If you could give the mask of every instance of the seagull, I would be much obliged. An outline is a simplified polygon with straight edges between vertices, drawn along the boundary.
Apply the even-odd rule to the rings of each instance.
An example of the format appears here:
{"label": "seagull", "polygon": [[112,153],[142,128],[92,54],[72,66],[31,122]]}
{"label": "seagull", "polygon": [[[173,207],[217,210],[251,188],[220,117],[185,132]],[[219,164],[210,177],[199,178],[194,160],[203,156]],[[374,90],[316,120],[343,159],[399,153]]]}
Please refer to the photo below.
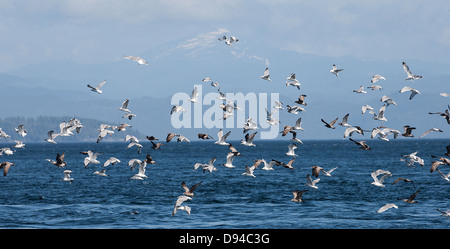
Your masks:
{"label": "seagull", "polygon": [[251,117],[249,117],[243,127],[243,133],[245,133],[249,131],[250,130],[254,130],[258,129],[258,125],[257,123],[253,121]]}
{"label": "seagull", "polygon": [[348,124],[348,120],[349,114],[348,112],[343,118],[341,122],[340,122],[337,124],[345,127],[352,127],[352,126]]}
{"label": "seagull", "polygon": [[450,165],[450,159],[443,157],[442,157],[431,155],[431,157],[435,158],[439,158],[440,160],[441,161],[448,165]]}
{"label": "seagull", "polygon": [[402,134],[401,135],[405,137],[414,137],[414,135],[410,133],[413,132],[411,131],[417,128],[413,127],[412,127],[408,125],[406,125],[403,127],[405,132]]}
{"label": "seagull", "polygon": [[352,136],[353,133],[356,132],[362,135],[364,135],[364,133],[361,127],[357,126],[353,126],[355,127],[350,127],[346,129],[344,133],[344,137],[342,138],[346,138],[348,136]]}
{"label": "seagull", "polygon": [[366,87],[369,88],[372,90],[380,90],[380,92],[383,88],[379,85],[373,85]]}
{"label": "seagull", "polygon": [[399,209],[398,208],[398,206],[394,204],[386,204],[380,208],[376,213],[381,213],[391,208]]}
{"label": "seagull", "polygon": [[131,60],[136,62],[140,65],[148,65],[149,63],[142,58],[141,57],[133,56],[123,56],[123,58]]}
{"label": "seagull", "polygon": [[305,112],[306,110],[303,108],[299,106],[295,105],[291,107],[290,105],[286,105],[287,109],[287,110],[289,113],[298,114],[299,110],[301,113],[301,111]]}
{"label": "seagull", "polygon": [[334,63],[332,66],[332,69],[329,71],[337,76],[335,77],[338,77],[338,73],[341,71],[343,71],[343,69],[337,69],[336,65]]}
{"label": "seagull", "polygon": [[296,101],[293,101],[296,103],[302,105],[307,106],[307,103],[305,101],[305,97],[307,97],[307,95],[303,94],[301,95],[300,95]]}
{"label": "seagull", "polygon": [[4,162],[0,163],[0,169],[4,168],[3,169],[3,174],[5,177],[8,173],[11,166],[15,166],[15,164],[10,162]]}
{"label": "seagull", "polygon": [[180,136],[178,134],[172,133],[169,132],[166,138],[166,143],[168,143],[176,136]]}
{"label": "seagull", "polygon": [[27,131],[24,129],[24,125],[23,124],[19,125],[16,129],[15,127],[15,130],[20,136],[25,137],[27,135]]}
{"label": "seagull", "polygon": [[374,112],[372,112],[374,116],[373,115],[373,119],[380,121],[387,121],[387,119],[384,115],[385,110],[387,106],[385,103],[379,110],[378,114],[377,114]]}
{"label": "seagull", "polygon": [[387,135],[394,134],[394,139],[396,139],[401,132],[397,130],[389,128],[383,126],[379,126],[381,127],[373,128],[371,134],[371,139],[378,135],[378,138],[385,141],[389,141],[390,140],[386,137],[389,136]]}
{"label": "seagull", "polygon": [[122,104],[122,106],[118,109],[125,112],[131,113],[132,112],[128,109],[129,99],[126,99]]}
{"label": "seagull", "polygon": [[449,181],[450,181],[449,176],[450,178],[450,172],[446,174],[446,175],[437,168],[436,169],[436,170],[441,176],[444,180]]}
{"label": "seagull", "polygon": [[373,75],[373,76],[371,80],[371,83],[375,83],[380,80],[386,80],[385,77],[382,76],[378,74],[377,74]]}
{"label": "seagull", "polygon": [[231,131],[228,131],[224,136],[223,133],[223,129],[220,129],[217,135],[219,140],[215,142],[215,144],[224,145],[228,145],[230,144],[226,142],[227,137],[230,135]]}
{"label": "seagull", "polygon": [[115,157],[111,157],[106,161],[104,162],[103,167],[106,167],[110,165],[110,164],[112,165],[116,165],[114,164],[120,163],[120,160]]}
{"label": "seagull", "polygon": [[418,75],[414,75],[410,70],[408,65],[404,62],[402,62],[402,65],[407,75],[407,79],[406,77],[405,80],[409,80],[414,81],[414,80],[422,78],[422,76]]}
{"label": "seagull", "polygon": [[292,159],[286,164],[285,163],[274,160],[272,161],[275,161],[278,166],[280,165],[286,168],[294,170],[294,167],[292,166],[295,161],[295,157]]}
{"label": "seagull", "polygon": [[438,211],[442,214],[442,216],[450,217],[450,210],[443,211],[439,209],[435,209]]}
{"label": "seagull", "polygon": [[[424,166],[424,160],[421,158],[417,156],[418,151],[412,153],[404,155],[402,155],[400,156],[407,159],[403,159],[402,161],[406,161],[407,162],[407,166],[413,166],[415,162],[419,163],[422,166]],[[408,161],[405,160],[408,159]]]}
{"label": "seagull", "polygon": [[24,148],[25,146],[25,144],[21,141],[15,140],[14,143],[15,141],[15,145],[12,146],[15,148]]}
{"label": "seagull", "polygon": [[186,112],[186,111],[183,107],[178,105],[174,105],[171,110],[170,114],[172,115],[174,113],[182,112]]}
{"label": "seagull", "polygon": [[201,181],[198,183],[194,185],[189,188],[187,186],[185,182],[183,180],[182,184],[182,188],[186,191],[183,194],[187,196],[193,197],[194,195],[194,190],[204,181]]}
{"label": "seagull", "polygon": [[232,45],[233,42],[238,42],[238,38],[237,38],[234,36],[230,36],[229,39],[225,40],[225,44],[228,45]]}
{"label": "seagull", "polygon": [[88,156],[84,158],[84,166],[86,169],[89,165],[90,164],[97,164],[101,163],[97,160],[97,156],[104,153],[95,153],[91,150],[88,150],[87,153]]}
{"label": "seagull", "polygon": [[328,123],[322,119],[321,120],[325,125],[325,127],[333,129],[335,129],[334,125],[338,119],[339,118],[335,118],[334,120],[329,123]]}
{"label": "seagull", "polygon": [[450,97],[450,94],[446,93],[440,93],[440,96],[446,97]]}
{"label": "seagull", "polygon": [[109,176],[105,174],[106,170],[107,169],[103,169],[99,171],[95,171],[92,173],[100,176]]}
{"label": "seagull", "polygon": [[398,178],[391,184],[393,185],[399,182],[399,181],[410,182],[412,183],[410,184],[412,184],[414,188],[416,188],[413,181],[409,179],[405,178]]}
{"label": "seagull", "polygon": [[353,90],[353,92],[358,93],[366,93],[368,92],[364,91],[364,87],[362,84],[359,89],[355,90]]}
{"label": "seagull", "polygon": [[99,83],[96,87],[94,87],[89,84],[87,84],[87,87],[91,88],[91,91],[96,92],[99,94],[103,93],[102,92],[102,90],[100,89],[106,82],[106,80],[103,80],[103,81]]}
{"label": "seagull", "polygon": [[12,137],[10,135],[6,134],[7,133],[3,131],[1,127],[0,129],[0,137],[4,137],[6,139]]}
{"label": "seagull", "polygon": [[4,155],[2,154],[4,153],[9,156],[12,155],[14,155],[12,154],[16,151],[12,151],[10,148],[6,147],[3,147],[5,148],[1,148],[0,151],[0,156]]}
{"label": "seagull", "polygon": [[306,180],[307,178],[307,182],[308,183],[304,184],[312,188],[317,189],[319,188],[315,185],[320,181],[320,178],[318,178],[314,180],[312,180],[311,176],[308,174],[307,173]]}
{"label": "seagull", "polygon": [[132,176],[130,179],[143,180],[143,178],[147,178],[149,176],[145,175],[145,174],[147,163],[145,159],[144,161],[143,161],[139,163],[138,162],[139,166],[138,173]]}
{"label": "seagull", "polygon": [[188,215],[190,215],[191,209],[189,206],[184,206],[180,205],[185,201],[193,199],[192,198],[185,195],[180,195],[182,196],[178,196],[177,200],[174,206],[173,213],[172,211],[172,216],[174,216],[177,212],[178,210],[182,210],[187,212]]}
{"label": "seagull", "polygon": [[301,191],[297,190],[294,190],[292,193],[294,197],[293,196],[293,200],[292,198],[291,201],[296,202],[305,202],[301,199],[302,197],[302,195],[306,192],[308,191],[306,190]]}
{"label": "seagull", "polygon": [[374,113],[373,110],[374,110],[371,106],[366,104],[367,105],[363,105],[361,108],[362,112],[363,115],[368,109],[370,114],[371,112],[372,114]]}
{"label": "seagull", "polygon": [[127,146],[127,148],[131,148],[131,147],[135,146],[137,147],[137,151],[139,155],[141,152],[141,148],[144,146],[139,143],[135,142],[130,142]]}
{"label": "seagull", "polygon": [[70,170],[64,170],[63,172],[64,176],[63,180],[69,182],[70,184],[72,180],[73,181],[75,179],[71,178],[70,174],[73,172]]}
{"label": "seagull", "polygon": [[150,154],[151,153],[147,153],[145,161],[149,164],[156,164],[156,161],[154,161]]}
{"label": "seagull", "polygon": [[446,119],[447,123],[450,124],[450,112],[449,114],[450,105],[447,107],[449,108],[444,111],[446,112],[430,112],[427,114],[437,114],[441,116],[442,118]]}
{"label": "seagull", "polygon": [[135,159],[131,159],[128,161],[128,165],[130,168],[130,170],[132,170],[142,163],[143,162],[139,159],[133,158]]}
{"label": "seagull", "polygon": [[421,93],[417,90],[408,86],[406,86],[402,88],[399,92],[399,93],[403,93],[408,91],[412,91],[411,92],[409,99],[410,100],[416,95]]}
{"label": "seagull", "polygon": [[243,139],[241,139],[241,144],[243,144],[245,146],[256,146],[253,142],[253,140],[255,136],[258,133],[256,132],[251,135],[248,132],[245,136],[245,140]]}
{"label": "seagull", "polygon": [[300,90],[300,85],[301,85],[299,81],[296,78],[295,80],[295,75],[293,72],[287,79],[286,83],[285,81],[286,86],[292,85],[293,86],[297,87],[298,90]]}
{"label": "seagull", "polygon": [[256,168],[257,168],[259,164],[255,164],[250,167],[247,165],[245,166],[245,170],[247,170],[243,173],[241,174],[244,175],[254,177],[256,177],[253,173]]}
{"label": "seagull", "polygon": [[199,91],[198,93],[197,87],[194,87],[193,92],[192,90],[191,98],[190,98],[187,100],[193,103],[198,103]]}
{"label": "seagull", "polygon": [[297,120],[295,126],[292,128],[295,130],[302,130],[303,132],[303,128],[301,127],[302,121],[301,117],[298,119]]}
{"label": "seagull", "polygon": [[291,131],[291,132],[293,136],[290,140],[296,142],[301,143],[299,144],[303,144],[303,142],[298,138],[297,137],[297,132],[293,131]]}
{"label": "seagull", "polygon": [[214,167],[214,164],[217,158],[215,157],[211,159],[210,159],[207,164],[196,163],[194,166],[194,170],[195,170],[201,166],[203,170],[203,173],[207,171],[209,171],[211,173],[212,171],[216,171],[218,169]]}
{"label": "seagull", "polygon": [[64,167],[68,164],[65,162],[64,163],[65,152],[64,152],[60,154],[58,153],[56,157],[56,162],[55,160],[47,159],[45,160],[47,161],[58,167]]}
{"label": "seagull", "polygon": [[446,164],[442,161],[432,161],[432,164],[430,168],[430,173],[434,172],[440,165],[444,165]]}
{"label": "seagull", "polygon": [[152,149],[156,150],[161,148],[160,147],[160,146],[165,145],[167,144],[160,143],[156,143],[156,144],[152,141],[151,140],[152,145]]}
{"label": "seagull", "polygon": [[221,164],[227,168],[233,168],[235,167],[232,163],[234,159],[238,154],[237,152],[229,152],[227,155],[227,160],[225,164]]}
{"label": "seagull", "polygon": [[178,135],[177,142],[190,142],[190,140],[186,137],[182,135]]}
{"label": "seagull", "polygon": [[201,139],[205,140],[212,139],[214,138],[208,134],[200,133],[198,133],[198,138]]}
{"label": "seagull", "polygon": [[263,75],[259,77],[270,82],[271,81],[269,72],[269,68],[266,68]]}
{"label": "seagull", "polygon": [[286,153],[285,154],[289,156],[297,157],[297,155],[295,153],[295,149],[299,148],[298,147],[295,143],[292,143],[288,145],[288,152]]}
{"label": "seagull", "polygon": [[281,110],[285,109],[282,107],[283,103],[279,101],[274,101],[275,106],[273,108],[280,110]]}
{"label": "seagull", "polygon": [[265,164],[264,165],[262,169],[263,170],[274,170],[273,167],[274,164],[277,164],[277,162],[272,160],[270,163],[267,163],[265,159],[261,159],[261,162]]}
{"label": "seagull", "polygon": [[237,149],[230,143],[228,146],[231,152],[236,153],[239,157],[239,155],[243,155],[241,153],[237,151]]}
{"label": "seagull", "polygon": [[109,134],[111,137],[113,133],[114,135],[114,131],[106,129],[102,129],[104,130],[101,130],[97,138],[97,139],[96,143],[100,143],[100,142],[105,136]]}
{"label": "seagull", "polygon": [[118,131],[126,131],[127,126],[128,127],[132,127],[133,126],[125,123],[124,123],[120,124],[120,126],[118,127]]}
{"label": "seagull", "polygon": [[356,144],[360,146],[361,146],[360,149],[367,150],[371,150],[371,149],[366,143],[366,141],[356,141],[351,138],[348,139],[351,141],[352,141]]}
{"label": "seagull", "polygon": [[[388,177],[392,176],[392,173],[388,171],[380,169],[376,170],[378,171],[373,171],[371,174],[371,175],[373,179],[375,181],[370,184],[380,187],[386,187],[383,184],[385,178]],[[380,179],[376,178],[381,174],[382,174],[381,178]]]}
{"label": "seagull", "polygon": [[397,105],[395,101],[391,98],[386,95],[384,95],[380,100],[380,102],[385,102],[387,105],[388,106],[391,104],[396,106]]}
{"label": "seagull", "polygon": [[418,190],[407,199],[403,199],[404,202],[409,203],[416,203],[418,202],[414,200],[417,195],[420,191],[421,190]]}
{"label": "seagull", "polygon": [[444,132],[440,129],[438,128],[432,128],[428,130],[423,133],[420,137],[421,138],[422,138],[431,132]]}
{"label": "seagull", "polygon": [[323,170],[323,168],[319,166],[315,165],[311,167],[312,171],[312,175],[316,177],[318,177],[321,170],[322,172]]}

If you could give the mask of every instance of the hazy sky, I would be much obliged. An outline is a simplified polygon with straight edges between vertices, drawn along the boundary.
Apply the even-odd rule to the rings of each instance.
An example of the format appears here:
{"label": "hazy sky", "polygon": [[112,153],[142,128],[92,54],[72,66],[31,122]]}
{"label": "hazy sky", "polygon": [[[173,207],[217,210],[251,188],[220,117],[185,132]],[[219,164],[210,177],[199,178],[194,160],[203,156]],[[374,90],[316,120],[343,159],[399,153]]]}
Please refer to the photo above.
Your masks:
{"label": "hazy sky", "polygon": [[428,61],[449,62],[450,55],[450,2],[445,0],[427,1],[414,0],[402,1],[377,0],[371,1],[330,0],[322,1],[250,1],[228,0],[224,1],[212,0],[154,0],[150,1],[134,0],[1,0],[0,4],[0,73],[28,64],[52,60],[71,60],[82,63],[108,62],[118,60],[125,54],[137,54],[169,41],[194,37],[199,34],[224,29],[229,31],[243,39],[257,43],[289,50],[320,55],[339,56],[351,55],[361,58],[373,58],[383,60],[406,58]]}

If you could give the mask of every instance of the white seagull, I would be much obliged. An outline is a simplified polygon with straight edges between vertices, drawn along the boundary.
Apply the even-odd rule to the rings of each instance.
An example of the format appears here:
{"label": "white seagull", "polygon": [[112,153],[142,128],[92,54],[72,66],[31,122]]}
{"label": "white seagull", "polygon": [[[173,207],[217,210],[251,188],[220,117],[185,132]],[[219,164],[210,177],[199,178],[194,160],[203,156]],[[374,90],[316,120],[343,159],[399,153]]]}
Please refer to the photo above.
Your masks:
{"label": "white seagull", "polygon": [[303,112],[307,111],[303,108],[299,106],[295,105],[291,107],[290,105],[286,105],[287,109],[287,110],[289,113],[298,114],[299,110],[300,112],[304,111]]}
{"label": "white seagull", "polygon": [[442,132],[444,131],[438,128],[432,128],[428,130],[423,133],[420,137],[421,138],[422,138],[431,132]]}
{"label": "white seagull", "polygon": [[385,102],[387,105],[388,106],[391,104],[396,106],[397,105],[395,101],[391,98],[385,95],[380,99],[380,102]]}
{"label": "white seagull", "polygon": [[385,77],[382,76],[378,74],[374,74],[371,80],[372,85],[374,83],[375,83],[380,80],[385,80]]}
{"label": "white seagull", "polygon": [[243,144],[245,146],[256,146],[253,142],[253,140],[255,136],[258,133],[256,132],[251,135],[248,132],[245,136],[245,140],[243,139],[241,139],[241,144]]}
{"label": "white seagull", "polygon": [[416,89],[412,88],[408,86],[406,86],[402,88],[399,92],[399,93],[403,93],[408,91],[412,91],[411,92],[409,99],[410,100],[416,95],[421,93]]}
{"label": "white seagull", "polygon": [[44,139],[46,142],[55,144],[57,143],[54,139],[60,135],[56,133],[55,135],[53,130],[52,130],[48,132],[47,135],[48,137],[45,139]]}
{"label": "white seagull", "polygon": [[230,144],[226,142],[227,137],[230,135],[231,131],[228,131],[224,136],[223,133],[223,129],[220,129],[217,135],[219,140],[214,143],[217,144],[227,146]]}
{"label": "white seagull", "polygon": [[311,176],[308,174],[307,173],[306,180],[307,178],[307,182],[308,183],[304,184],[312,188],[317,189],[319,188],[315,185],[320,181],[320,178],[318,178],[314,180],[312,180]]}
{"label": "white seagull", "polygon": [[295,153],[295,149],[299,148],[298,147],[295,143],[292,143],[288,145],[288,152],[286,153],[285,154],[289,156],[297,157],[297,155]]}
{"label": "white seagull", "polygon": [[261,159],[262,163],[264,163],[264,165],[262,169],[263,170],[274,170],[273,167],[274,164],[277,164],[277,162],[272,160],[270,163],[266,163],[268,162],[264,159]]}
{"label": "white seagull", "polygon": [[186,112],[186,111],[183,107],[178,105],[174,105],[171,110],[170,114],[172,115],[173,113],[182,112]]}
{"label": "white seagull", "polygon": [[142,58],[141,57],[133,56],[123,56],[123,58],[131,60],[136,62],[140,65],[148,65],[149,63]]}
{"label": "white seagull", "polygon": [[70,174],[73,172],[70,170],[64,170],[63,172],[64,176],[63,180],[69,182],[70,184],[72,180],[73,181],[75,179],[71,178]]}
{"label": "white seagull", "polygon": [[359,89],[355,90],[353,90],[353,92],[358,93],[366,93],[368,92],[364,91],[364,87],[362,84]]}
{"label": "white seagull", "polygon": [[271,81],[270,77],[269,70],[270,69],[266,68],[263,75],[259,77],[270,82]]}
{"label": "white seagull", "polygon": [[89,165],[90,164],[98,164],[101,162],[97,160],[97,156],[103,153],[95,153],[91,150],[88,150],[87,153],[88,156],[84,158],[84,166],[86,169]]}
{"label": "white seagull", "polygon": [[106,161],[104,162],[103,167],[106,167],[110,165],[110,164],[112,165],[116,165],[114,164],[120,163],[120,160],[115,157],[111,157]]}
{"label": "white seagull", "polygon": [[398,206],[394,204],[386,204],[380,208],[376,213],[381,213],[391,208],[399,209],[398,208]]}
{"label": "white seagull", "polygon": [[203,170],[203,173],[207,171],[209,171],[211,173],[212,171],[216,171],[217,169],[214,165],[215,162],[217,158],[215,157],[211,159],[210,159],[207,164],[196,163],[194,166],[194,170],[195,170],[201,166]]}
{"label": "white seagull", "polygon": [[405,80],[409,80],[414,81],[414,80],[422,78],[422,76],[418,75],[414,75],[411,71],[408,66],[405,62],[402,62],[402,65],[407,75],[407,79],[406,77]]}
{"label": "white seagull", "polygon": [[186,205],[184,206],[180,205],[185,201],[190,200],[192,200],[192,198],[185,195],[180,195],[182,196],[178,196],[177,200],[174,206],[173,213],[172,211],[172,216],[174,216],[177,212],[178,210],[182,210],[187,212],[188,215],[190,215],[191,209],[190,207]]}
{"label": "white seagull", "polygon": [[99,83],[96,87],[94,87],[89,84],[87,84],[87,87],[91,88],[91,91],[96,92],[99,94],[103,93],[102,92],[102,90],[100,89],[106,82],[106,80],[103,80],[103,81]]}
{"label": "white seagull", "polygon": [[101,169],[103,170],[95,171],[92,173],[100,176],[109,176],[105,174],[106,170],[107,169]]}
{"label": "white seagull", "polygon": [[129,99],[126,99],[122,104],[122,105],[119,109],[119,110],[129,113],[130,113],[132,112],[128,109]]}
{"label": "white seagull", "polygon": [[226,160],[227,158],[227,160],[225,164],[221,164],[227,168],[233,168],[235,167],[232,163],[234,159],[238,154],[237,152],[232,152],[230,151],[227,155]]}
{"label": "white seagull", "polygon": [[[375,186],[382,187],[386,187],[383,184],[385,178],[388,177],[392,176],[392,173],[388,171],[380,169],[376,170],[378,171],[373,171],[371,174],[372,177],[374,181],[371,184]],[[381,174],[382,174],[381,178],[380,179],[376,178]]]}
{"label": "white seagull", "polygon": [[25,137],[27,135],[27,131],[24,129],[24,125],[23,124],[19,125],[16,129],[15,127],[15,130],[20,136]]}
{"label": "white seagull", "polygon": [[193,103],[198,103],[199,91],[198,93],[197,87],[194,87],[193,92],[192,90],[191,98],[190,98],[187,100]]}
{"label": "white seagull", "polygon": [[140,161],[139,166],[138,173],[132,176],[130,179],[143,180],[143,178],[147,178],[149,176],[145,175],[145,174],[147,163],[147,161],[145,160],[141,162]]}
{"label": "white seagull", "polygon": [[245,170],[247,170],[243,173],[241,174],[244,175],[254,177],[256,177],[253,173],[256,168],[257,168],[259,164],[255,164],[250,167],[247,165],[245,166]]}
{"label": "white seagull", "polygon": [[338,73],[341,71],[343,71],[343,69],[337,69],[336,65],[334,63],[332,66],[332,69],[329,71],[337,76],[335,77],[338,77]]}

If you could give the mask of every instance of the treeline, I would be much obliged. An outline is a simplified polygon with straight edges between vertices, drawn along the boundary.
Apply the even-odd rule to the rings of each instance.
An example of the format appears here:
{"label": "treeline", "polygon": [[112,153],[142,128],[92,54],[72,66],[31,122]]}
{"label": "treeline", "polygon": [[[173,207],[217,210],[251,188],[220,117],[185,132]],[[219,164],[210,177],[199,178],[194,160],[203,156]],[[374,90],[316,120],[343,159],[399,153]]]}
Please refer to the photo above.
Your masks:
{"label": "treeline", "polygon": [[[7,139],[0,137],[0,143],[15,140],[23,141],[24,143],[29,142],[45,142],[44,139],[47,138],[47,134],[50,130],[54,130],[55,133],[60,133],[60,123],[64,121],[67,122],[73,118],[78,118],[84,127],[80,129],[80,133],[73,131],[74,135],[63,137],[58,137],[54,140],[58,142],[96,142],[99,132],[98,130],[101,124],[120,125],[119,123],[114,123],[93,119],[87,118],[63,116],[59,117],[40,116],[35,118],[17,117],[0,118],[0,128],[11,137]],[[114,130],[115,133],[110,137],[106,138],[101,142],[108,141],[123,141],[127,134],[135,136],[139,138],[145,138],[145,136],[132,127],[127,127],[126,131],[120,131]],[[24,125],[24,129],[28,132],[25,137],[20,136],[15,130],[20,125]]]}

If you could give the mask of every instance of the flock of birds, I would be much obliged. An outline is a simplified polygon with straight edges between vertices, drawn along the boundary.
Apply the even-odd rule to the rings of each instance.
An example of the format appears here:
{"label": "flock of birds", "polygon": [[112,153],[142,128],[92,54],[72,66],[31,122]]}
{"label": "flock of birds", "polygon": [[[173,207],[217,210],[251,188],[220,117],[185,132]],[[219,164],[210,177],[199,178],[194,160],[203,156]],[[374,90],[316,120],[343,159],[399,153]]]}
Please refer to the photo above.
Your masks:
{"label": "flock of birds", "polygon": [[[372,138],[377,138],[388,142],[391,134],[395,140],[398,136],[409,137],[414,137],[413,132],[416,128],[408,125],[403,126],[403,132],[384,126],[375,127],[371,130],[365,130],[358,126],[349,124],[349,114],[346,114],[339,123],[337,117],[330,121],[321,120],[325,127],[331,129],[336,129],[336,124],[345,128],[343,138],[347,138],[364,150],[371,150],[367,142],[354,140],[351,136],[356,133],[362,135],[366,132],[370,132]],[[297,136],[298,131],[303,131],[301,116],[293,125],[283,125],[281,136],[292,135],[291,141],[285,154],[293,158],[286,163],[273,159],[268,162],[264,159],[255,159],[253,165],[245,165],[244,176],[255,177],[255,170],[262,164],[261,170],[274,170],[274,166],[279,166],[294,171],[294,164],[298,155],[294,152],[302,142]],[[288,113],[297,114],[305,111],[307,95],[302,94],[294,102],[299,105],[285,105],[278,100],[270,111],[266,109],[268,123],[273,126],[280,125],[280,121],[273,118],[272,113],[286,109]],[[49,143],[57,144],[57,138],[80,133],[83,126],[79,119],[74,118],[69,121],[60,123],[58,133],[51,129],[44,140]],[[217,139],[214,144],[222,146],[227,146],[230,150],[226,156],[226,163],[220,164],[226,168],[235,168],[233,161],[236,157],[242,155],[227,139],[231,131],[225,133],[221,128],[217,134]],[[174,205],[172,217],[180,210],[191,213],[191,208],[183,203],[193,198],[195,189],[201,185],[202,181],[195,184],[189,188],[184,181],[180,184],[184,192],[177,199]],[[144,160],[136,158],[129,160],[128,165],[132,171],[138,167],[138,172],[128,179],[132,180],[143,180],[147,178],[146,171],[147,164],[156,164],[149,152]],[[220,99],[224,101],[221,107],[224,113],[222,119],[224,120],[233,115],[234,110],[242,110],[235,102],[227,100],[225,96],[221,91],[219,83],[214,81],[207,76],[201,81],[208,82],[216,88]],[[311,174],[307,174],[305,178],[305,185],[315,190],[319,188],[320,174],[329,177],[337,167],[327,170],[315,164],[311,169]],[[370,105],[361,106],[361,111],[363,115],[367,112],[373,115],[373,119],[381,121],[387,121],[385,114],[388,106],[398,104],[391,98],[385,95],[380,100],[383,104],[377,113]],[[257,146],[253,142],[260,126],[249,117],[243,127],[244,138],[240,141],[242,145],[252,147]],[[126,131],[131,125],[123,123],[119,125],[100,124],[96,143],[100,143],[107,134],[111,136],[116,132]],[[450,181],[450,173],[444,174],[438,166],[450,164],[450,145],[446,147],[447,152],[442,156],[431,156],[438,159],[432,162],[430,173],[437,171],[446,181]],[[188,138],[180,134],[168,133],[164,143],[154,136],[145,136],[152,144],[152,149],[157,150],[176,138],[178,142],[191,142]],[[386,170],[379,169],[371,173],[373,180],[371,184],[377,187],[385,187],[384,181],[387,177],[391,177],[392,173]],[[215,164],[217,157],[213,157],[207,162],[198,162],[193,167],[193,171],[201,168],[204,173],[217,171]],[[102,164],[96,157],[101,154],[91,150],[79,152],[86,156],[83,161],[85,169],[92,164]],[[407,166],[413,166],[417,164],[424,166],[424,160],[417,156],[417,151],[407,155],[402,155],[401,160],[406,162]],[[136,147],[139,155],[143,146],[137,137],[130,135],[126,135],[125,141],[129,143],[127,148]],[[56,160],[46,159],[50,164],[62,169],[67,165],[64,152],[56,155]],[[126,99],[118,109],[125,114],[121,117],[131,120],[136,116],[128,107],[130,100]],[[105,167],[119,163],[119,158],[111,157],[103,163],[102,169],[92,173],[101,176],[107,176]],[[366,88],[373,90],[380,90],[383,88],[376,82],[387,79],[376,73],[371,80],[372,85]],[[286,79],[286,86],[292,86],[300,90],[301,83],[296,79],[296,74],[292,73]],[[409,81],[420,80],[422,76],[413,74],[406,63],[402,62],[403,67]],[[307,190],[293,190],[291,201],[298,203],[303,202],[302,197]],[[95,86],[88,84],[88,88],[95,93],[102,94],[106,79]],[[399,90],[400,93],[410,92],[410,101],[420,92],[412,87],[406,86]],[[429,115],[439,115],[450,125],[449,107],[443,112],[430,112]],[[124,56],[125,59],[131,60],[141,65],[150,65],[147,61],[140,57],[130,56]],[[217,39],[231,45],[240,40],[233,36],[228,37],[224,36]],[[72,170],[63,170],[63,181],[71,183],[75,179],[71,176]],[[14,163],[8,161],[0,163],[5,177]],[[175,105],[171,107],[170,115],[187,111],[181,106]],[[402,200],[407,203],[417,203],[415,197],[420,193],[419,189],[408,198]],[[198,102],[198,90],[194,88],[191,96],[188,100],[194,104]],[[387,203],[376,212],[381,213],[391,208],[399,208],[393,203]],[[23,123],[14,130],[24,138],[27,134]],[[206,133],[198,133],[198,139],[205,140],[214,140],[213,136]],[[271,83],[269,68],[266,68],[260,78]],[[337,77],[343,70],[333,64],[330,72]],[[421,138],[432,132],[443,132],[443,130],[434,127],[422,133]],[[10,148],[1,148],[0,156],[14,154]],[[403,178],[398,178],[392,184],[402,181],[411,183],[415,187],[414,183],[411,179]],[[16,140],[13,148],[25,148],[25,143]],[[366,93],[364,85],[352,92],[360,94]],[[0,137],[9,138],[11,137],[0,128]],[[450,210],[444,211],[436,209],[446,216],[450,216]],[[444,97],[450,97],[445,93],[440,93]]]}

